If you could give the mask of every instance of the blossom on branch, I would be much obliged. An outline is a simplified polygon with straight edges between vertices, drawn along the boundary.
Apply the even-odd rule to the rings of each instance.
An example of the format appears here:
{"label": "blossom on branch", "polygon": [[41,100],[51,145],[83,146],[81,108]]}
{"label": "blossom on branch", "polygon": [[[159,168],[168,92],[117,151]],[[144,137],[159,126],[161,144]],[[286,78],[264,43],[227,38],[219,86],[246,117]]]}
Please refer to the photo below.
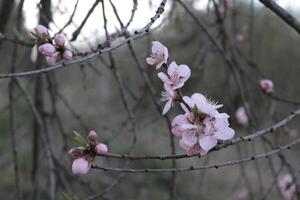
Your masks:
{"label": "blossom on branch", "polygon": [[63,59],[68,60],[69,60],[73,57],[73,53],[65,47],[65,39],[63,35],[61,34],[56,34],[52,39],[50,36],[49,32],[47,28],[41,25],[39,25],[35,28],[35,32],[31,32],[31,35],[35,38],[38,45],[40,45],[38,49],[39,49],[39,52],[45,56],[48,63],[49,64],[53,65]]}
{"label": "blossom on branch", "polygon": [[146,58],[146,62],[150,65],[156,65],[156,69],[159,69],[162,65],[167,63],[168,57],[168,49],[163,45],[159,42],[157,41],[153,41],[152,44],[152,55],[151,53],[150,57]]}
{"label": "blossom on branch", "polygon": [[262,90],[264,92],[267,94],[269,94],[273,93],[273,82],[271,80],[267,79],[264,79],[259,82],[261,83],[259,83]]}
{"label": "blossom on branch", "polygon": [[178,96],[177,91],[172,90],[171,88],[165,85],[165,91],[162,92],[161,95],[162,96],[161,101],[167,101],[164,107],[163,112],[162,114],[165,115],[174,105],[175,101],[177,97]]}
{"label": "blossom on branch", "polygon": [[94,131],[90,131],[90,132],[87,137],[87,142],[79,133],[75,132],[74,131],[75,136],[74,140],[83,146],[71,148],[68,153],[71,157],[75,158],[72,165],[72,171],[74,175],[83,175],[87,173],[91,167],[91,163],[95,160],[96,155],[102,155],[108,153],[108,148],[106,144],[100,143],[97,142],[97,133]]}
{"label": "blossom on branch", "polygon": [[223,105],[218,105],[210,101],[201,94],[197,92],[190,97],[184,96],[183,101],[193,110],[190,112],[183,103],[182,106],[186,113],[182,115],[179,115],[173,119],[172,124],[172,133],[176,136],[181,138],[180,145],[189,155],[193,154],[197,154],[204,155],[210,150],[217,145],[217,140],[226,140],[231,139],[234,135],[234,130],[229,127],[228,118],[230,117],[225,113],[220,113],[216,110]]}
{"label": "blossom on branch", "polygon": [[158,77],[164,82],[165,89],[167,87],[172,89],[173,90],[179,89],[179,88],[183,87],[185,82],[187,81],[191,74],[191,71],[187,65],[180,65],[178,66],[174,60],[169,66],[167,70],[167,74],[166,74],[162,72],[158,73]]}
{"label": "blossom on branch", "polygon": [[296,200],[296,186],[293,180],[293,178],[290,174],[286,174],[278,180],[278,186],[282,195],[284,198],[284,200]]}

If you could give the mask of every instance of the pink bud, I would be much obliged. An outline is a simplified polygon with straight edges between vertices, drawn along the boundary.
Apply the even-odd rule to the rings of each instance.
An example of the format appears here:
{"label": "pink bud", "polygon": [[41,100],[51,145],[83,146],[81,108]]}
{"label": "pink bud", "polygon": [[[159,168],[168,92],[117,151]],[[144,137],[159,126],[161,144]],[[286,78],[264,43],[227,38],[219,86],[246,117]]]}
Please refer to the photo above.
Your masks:
{"label": "pink bud", "polygon": [[247,126],[249,124],[249,120],[248,116],[244,107],[239,107],[236,112],[235,115],[236,118],[238,123],[242,125]]}
{"label": "pink bud", "polygon": [[108,153],[108,149],[107,145],[102,143],[98,143],[96,146],[96,153],[99,155]]}
{"label": "pink bud", "polygon": [[260,86],[263,92],[267,93],[268,94],[272,93],[273,91],[273,83],[272,81],[267,79],[264,79],[260,81]]}
{"label": "pink bud", "polygon": [[60,53],[58,52],[51,55],[51,56],[47,58],[47,60],[48,64],[52,65],[56,64],[59,60],[60,58]]}
{"label": "pink bud", "polygon": [[72,52],[68,50],[65,50],[63,54],[63,58],[66,60],[70,60],[73,56]]}
{"label": "pink bud", "polygon": [[68,153],[71,157],[76,158],[81,157],[83,153],[83,149],[79,147],[75,147],[77,148],[71,148]]}
{"label": "pink bud", "polygon": [[36,34],[41,37],[48,37],[49,35],[48,29],[44,26],[42,25],[38,25],[35,29]]}
{"label": "pink bud", "polygon": [[288,136],[290,139],[294,139],[298,137],[298,133],[297,130],[293,129],[292,129],[288,131]]}
{"label": "pink bud", "polygon": [[49,56],[50,56],[56,51],[55,47],[51,44],[50,43],[46,43],[40,46],[39,47],[39,52],[44,55]]}
{"label": "pink bud", "polygon": [[87,138],[88,138],[89,142],[91,146],[95,146],[97,142],[97,133],[94,131],[90,131]]}
{"label": "pink bud", "polygon": [[224,14],[225,10],[225,6],[223,4],[219,4],[218,7],[218,11],[220,14]]}
{"label": "pink bud", "polygon": [[244,35],[243,35],[239,33],[239,34],[236,35],[236,40],[240,43],[244,43],[245,39]]}
{"label": "pink bud", "polygon": [[72,167],[72,171],[74,175],[83,175],[87,173],[89,171],[90,167],[89,162],[85,159],[81,157],[82,158],[78,158],[73,161]]}
{"label": "pink bud", "polygon": [[239,200],[247,200],[249,195],[248,191],[247,190],[244,190],[240,191],[236,194],[236,198],[234,199]]}
{"label": "pink bud", "polygon": [[57,34],[54,36],[54,40],[55,44],[59,46],[59,47],[63,47],[65,43],[65,40],[63,35],[61,34]]}

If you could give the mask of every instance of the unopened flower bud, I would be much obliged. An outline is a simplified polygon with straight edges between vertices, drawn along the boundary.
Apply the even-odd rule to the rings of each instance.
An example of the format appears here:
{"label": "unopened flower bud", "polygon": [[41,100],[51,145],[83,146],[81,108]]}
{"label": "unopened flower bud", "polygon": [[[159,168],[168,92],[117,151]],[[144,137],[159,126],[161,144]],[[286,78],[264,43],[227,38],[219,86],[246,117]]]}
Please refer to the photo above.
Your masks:
{"label": "unopened flower bud", "polygon": [[63,35],[61,34],[57,34],[54,36],[54,40],[55,44],[59,46],[59,47],[63,47],[65,43],[65,39]]}
{"label": "unopened flower bud", "polygon": [[60,54],[61,53],[57,52],[53,54],[49,57],[47,59],[48,64],[53,65],[57,63],[60,59]]}
{"label": "unopened flower bud", "polygon": [[87,138],[88,138],[88,139],[90,143],[90,145],[95,146],[97,142],[97,133],[94,131],[90,131]]}
{"label": "unopened flower bud", "polygon": [[241,44],[245,42],[245,36],[239,33],[239,34],[236,35],[236,38],[237,42],[241,43]]}
{"label": "unopened flower bud", "polygon": [[72,167],[72,171],[74,175],[84,175],[88,172],[90,168],[90,164],[89,163],[86,159],[81,157],[82,158],[78,158],[73,161]]}
{"label": "unopened flower bud", "polygon": [[70,60],[73,56],[72,52],[68,50],[65,50],[63,54],[63,58],[66,60]]}
{"label": "unopened flower bud", "polygon": [[248,116],[244,107],[239,107],[236,112],[235,115],[236,118],[238,123],[244,126],[247,126],[249,124],[249,120]]}
{"label": "unopened flower bud", "polygon": [[107,145],[102,143],[98,143],[96,146],[96,153],[99,155],[108,153],[108,149]]}
{"label": "unopened flower bud", "polygon": [[40,46],[39,47],[39,52],[42,54],[46,56],[50,56],[56,51],[55,47],[51,44],[50,43],[46,43]]}
{"label": "unopened flower bud", "polygon": [[36,34],[40,37],[49,37],[49,33],[47,28],[46,27],[42,25],[38,25],[35,29]]}
{"label": "unopened flower bud", "polygon": [[260,86],[263,92],[267,93],[268,94],[272,93],[273,91],[273,83],[272,81],[267,79],[264,79],[260,81]]}

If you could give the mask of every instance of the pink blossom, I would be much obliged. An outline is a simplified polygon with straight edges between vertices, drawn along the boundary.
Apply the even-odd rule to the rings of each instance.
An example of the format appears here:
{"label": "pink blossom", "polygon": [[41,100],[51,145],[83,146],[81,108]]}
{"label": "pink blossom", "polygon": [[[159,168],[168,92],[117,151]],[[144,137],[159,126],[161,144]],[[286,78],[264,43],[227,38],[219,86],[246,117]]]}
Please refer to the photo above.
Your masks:
{"label": "pink blossom", "polygon": [[242,190],[238,192],[237,192],[235,196],[235,200],[247,200],[249,196],[249,192],[246,190]]}
{"label": "pink blossom", "polygon": [[294,139],[298,137],[298,131],[294,129],[290,129],[288,132],[288,135],[290,139]]}
{"label": "pink blossom", "polygon": [[268,94],[272,93],[273,91],[273,82],[271,80],[267,79],[264,79],[260,81],[260,86],[263,92],[267,93]]}
{"label": "pink blossom", "polygon": [[73,56],[72,52],[68,50],[65,50],[63,54],[63,58],[66,60],[70,60]]}
{"label": "pink blossom", "polygon": [[193,115],[192,117],[191,113],[184,113],[186,114],[181,114],[177,116],[173,119],[171,124],[172,128],[172,132],[175,136],[180,137],[182,137],[183,132],[186,131],[180,126],[183,124],[188,124],[194,120]]}
{"label": "pink blossom", "polygon": [[167,70],[167,76],[166,74],[162,72],[158,73],[158,77],[164,82],[165,88],[170,88],[173,90],[179,89],[180,88],[184,86],[185,81],[187,81],[191,74],[191,71],[187,65],[179,65],[179,66],[173,61],[169,66]]}
{"label": "pink blossom", "polygon": [[152,44],[152,55],[151,53],[150,57],[146,58],[146,62],[150,65],[156,65],[156,69],[159,69],[162,65],[167,63],[168,57],[168,49],[163,45],[159,42],[157,41],[153,41]]}
{"label": "pink blossom", "polygon": [[39,52],[44,55],[47,56],[51,56],[54,52],[55,54],[56,49],[55,48],[52,44],[48,43],[46,43],[40,46],[39,47]]}
{"label": "pink blossom", "polygon": [[240,43],[244,43],[245,41],[245,36],[242,34],[240,33],[236,35],[236,40]]}
{"label": "pink blossom", "polygon": [[295,199],[296,187],[293,181],[293,179],[291,175],[289,174],[284,175],[280,180],[279,178],[278,185],[279,186],[282,196],[283,194],[284,200],[293,200]]}
{"label": "pink blossom", "polygon": [[38,26],[34,29],[36,33],[39,37],[47,37],[45,38],[49,37],[49,33],[47,28],[45,26],[41,25],[36,25]]}
{"label": "pink blossom", "polygon": [[98,155],[105,154],[108,152],[108,148],[106,144],[100,143],[98,143],[95,148],[96,148],[96,152]]}
{"label": "pink blossom", "polygon": [[224,4],[219,4],[218,7],[218,11],[220,14],[224,14],[225,10],[225,8]]}
{"label": "pink blossom", "polygon": [[90,169],[90,165],[88,161],[84,158],[80,157],[82,158],[78,158],[73,161],[72,167],[72,171],[74,175],[82,175],[86,174],[89,170]]}
{"label": "pink blossom", "polygon": [[175,101],[177,96],[177,92],[172,90],[171,88],[167,87],[165,87],[165,92],[164,90],[161,94],[162,96],[161,101],[167,101],[167,102],[164,107],[162,115],[166,114],[174,105],[174,101]]}
{"label": "pink blossom", "polygon": [[47,56],[47,60],[48,64],[53,65],[57,63],[60,59],[60,53],[58,52],[54,53],[50,56],[48,58]]}
{"label": "pink blossom", "polygon": [[65,39],[63,35],[61,34],[56,34],[54,37],[54,41],[57,46],[62,47],[63,47],[65,43]]}
{"label": "pink blossom", "polygon": [[244,126],[248,126],[249,122],[249,120],[248,116],[244,107],[239,107],[236,112],[235,115],[236,119],[238,123]]}
{"label": "pink blossom", "polygon": [[197,93],[189,97],[183,97],[183,100],[194,110],[190,113],[183,104],[182,106],[186,111],[185,115],[180,115],[174,118],[172,125],[172,133],[177,136],[181,137],[180,144],[181,147],[186,150],[188,154],[200,153],[202,155],[206,154],[208,151],[217,145],[217,140],[226,140],[231,139],[234,135],[234,130],[229,127],[228,118],[230,117],[225,113],[220,113],[216,110],[223,105],[217,105],[211,102],[205,98],[202,94]]}
{"label": "pink blossom", "polygon": [[[196,106],[198,110],[205,114],[209,115],[216,112],[216,109],[220,108],[223,106],[222,104],[218,105],[215,103],[209,100],[203,95],[199,93],[195,93],[190,97],[184,96],[183,99],[184,101],[191,109],[195,107]],[[186,111],[184,112],[189,112],[187,108],[186,108],[184,104],[181,104],[182,108]]]}

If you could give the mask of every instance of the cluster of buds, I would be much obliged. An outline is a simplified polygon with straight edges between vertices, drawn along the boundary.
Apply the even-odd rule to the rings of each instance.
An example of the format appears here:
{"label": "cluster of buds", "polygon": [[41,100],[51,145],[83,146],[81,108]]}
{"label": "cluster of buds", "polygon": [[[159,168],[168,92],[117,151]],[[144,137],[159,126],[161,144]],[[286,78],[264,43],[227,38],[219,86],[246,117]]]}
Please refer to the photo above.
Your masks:
{"label": "cluster of buds", "polygon": [[172,108],[176,102],[180,104],[185,113],[175,117],[172,122],[172,133],[176,136],[180,138],[179,145],[186,151],[188,155],[192,155],[196,154],[203,155],[217,145],[217,141],[220,140],[224,141],[230,139],[234,136],[234,130],[229,127],[228,118],[230,117],[225,113],[219,113],[217,109],[223,106],[222,105],[218,105],[205,97],[205,96],[199,93],[195,93],[190,97],[186,96],[182,96],[180,90],[191,75],[191,70],[186,64],[177,65],[175,61],[171,62],[167,67],[168,57],[168,50],[164,45],[157,41],[152,42],[152,54],[145,61],[150,65],[155,65],[156,69],[160,69],[162,65],[166,69],[166,73],[162,72],[157,73],[164,85],[164,90],[162,93],[162,101],[167,101],[163,110],[163,115],[167,113]]}
{"label": "cluster of buds", "polygon": [[57,63],[58,62],[63,59],[65,60],[69,60],[73,57],[73,53],[65,47],[65,39],[63,35],[61,34],[55,34],[53,38],[50,36],[49,31],[46,27],[42,25],[38,25],[34,30],[34,32],[31,32],[33,38],[37,40],[37,44],[39,45],[38,49],[40,53],[44,55],[46,58],[48,63],[52,65]]}
{"label": "cluster of buds", "polygon": [[91,167],[91,164],[94,160],[97,155],[103,155],[107,153],[108,153],[108,148],[106,144],[100,143],[97,142],[97,135],[95,131],[90,131],[87,137],[87,141],[79,134],[77,132],[73,132],[75,133],[75,141],[77,141],[82,146],[71,148],[68,153],[71,157],[75,158],[72,165],[72,170],[73,174],[78,175],[83,175],[87,173]]}

